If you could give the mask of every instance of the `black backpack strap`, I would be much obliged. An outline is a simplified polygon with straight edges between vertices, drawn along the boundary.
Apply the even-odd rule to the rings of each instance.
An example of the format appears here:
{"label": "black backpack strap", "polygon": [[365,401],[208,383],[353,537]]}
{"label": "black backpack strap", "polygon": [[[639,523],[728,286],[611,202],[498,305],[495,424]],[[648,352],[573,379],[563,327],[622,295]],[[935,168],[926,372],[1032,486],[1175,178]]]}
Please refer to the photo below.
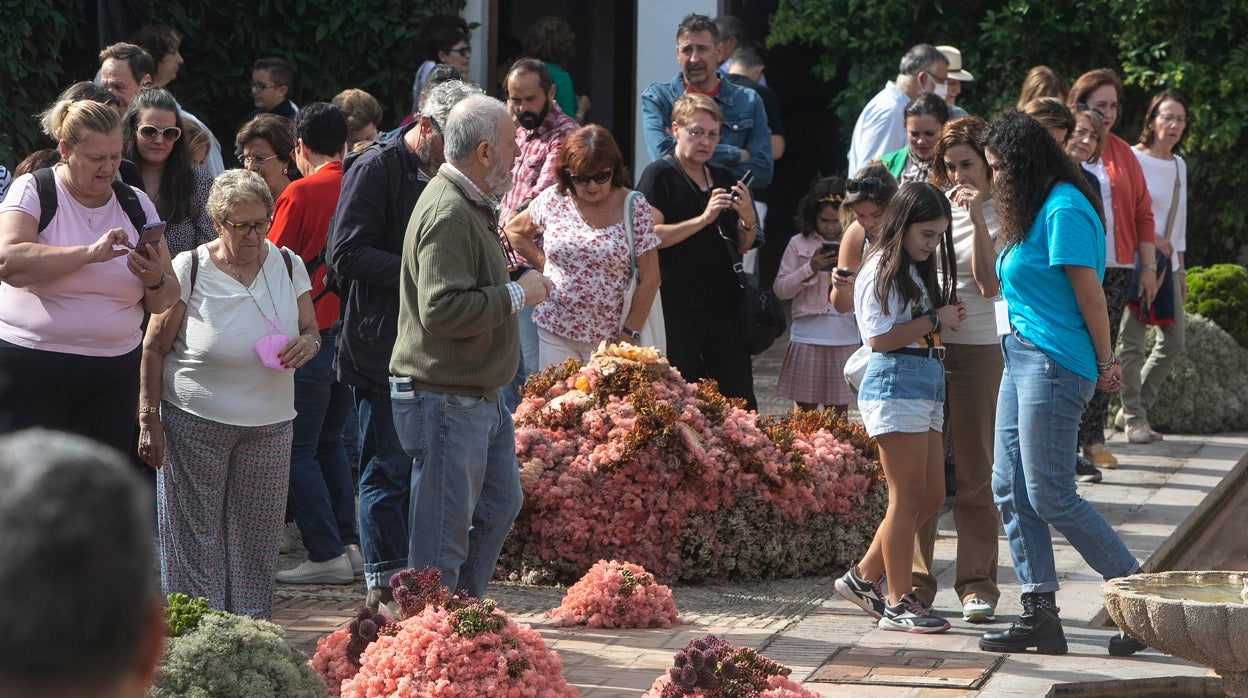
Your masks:
{"label": "black backpack strap", "polygon": [[288,274],[288,278],[293,282],[293,263],[291,258],[284,248],[279,248],[282,257]]}
{"label": "black backpack strap", "polygon": [[199,251],[202,246],[190,250],[193,260],[190,271],[189,286],[187,293],[188,301],[193,291],[197,279],[200,262],[200,256]]}
{"label": "black backpack strap", "polygon": [[33,172],[40,204],[40,214],[37,232],[40,233],[47,228],[57,211],[58,203],[54,171],[50,168],[41,168]]}
{"label": "black backpack strap", "polygon": [[114,180],[112,184],[113,191],[123,210],[135,228],[136,236],[140,234],[143,228],[147,223],[147,216],[134,189],[120,180]]}

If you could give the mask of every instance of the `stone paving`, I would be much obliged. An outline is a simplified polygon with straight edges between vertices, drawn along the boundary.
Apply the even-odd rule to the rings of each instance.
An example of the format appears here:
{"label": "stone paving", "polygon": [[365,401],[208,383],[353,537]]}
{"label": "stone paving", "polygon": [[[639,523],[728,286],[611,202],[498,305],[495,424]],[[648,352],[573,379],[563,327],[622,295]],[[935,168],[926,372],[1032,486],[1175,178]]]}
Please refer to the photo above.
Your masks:
{"label": "stone paving", "polygon": [[[563,589],[494,584],[486,593],[518,621],[531,624],[563,659],[565,677],[587,698],[638,696],[670,665],[672,655],[690,640],[712,633],[733,643],[750,645],[793,670],[792,677],[824,696],[938,698],[973,696],[1045,696],[1053,686],[1095,681],[1211,675],[1204,668],[1151,651],[1128,658],[1109,658],[1104,647],[1115,629],[1103,625],[1098,575],[1055,533],[1055,556],[1062,584],[1058,599],[1071,653],[1058,657],[1029,654],[997,655],[979,651],[976,642],[984,630],[1003,627],[1019,612],[1018,587],[1003,538],[1000,549],[1002,599],[996,624],[976,627],[963,622],[952,589],[955,536],[951,514],[942,515],[934,570],[942,587],[935,605],[953,624],[951,631],[931,637],[879,630],[860,610],[835,596],[831,578],[808,578],[723,586],[676,587],[673,591],[682,622],[670,630],[611,630],[551,627],[543,614],[560,603]],[[1120,434],[1107,445],[1121,460],[1120,468],[1105,471],[1102,483],[1079,486],[1081,494],[1098,508],[1141,562],[1170,554],[1168,538],[1200,516],[1202,502],[1233,469],[1248,467],[1248,434],[1211,436],[1168,436],[1164,442],[1143,446],[1124,443]],[[273,621],[285,626],[292,641],[310,654],[317,639],[349,620],[364,597],[363,583],[340,586],[279,586]],[[773,394],[785,339],[770,350],[755,360],[755,380],[761,411],[775,413],[791,407]],[[298,551],[280,561],[281,569],[298,563]]]}

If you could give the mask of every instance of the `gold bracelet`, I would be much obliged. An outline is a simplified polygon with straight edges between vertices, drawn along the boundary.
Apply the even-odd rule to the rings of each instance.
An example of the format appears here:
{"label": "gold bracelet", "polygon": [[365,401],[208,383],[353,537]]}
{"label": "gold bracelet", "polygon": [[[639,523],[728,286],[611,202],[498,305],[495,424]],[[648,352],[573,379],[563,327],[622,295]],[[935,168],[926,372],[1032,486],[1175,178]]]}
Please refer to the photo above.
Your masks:
{"label": "gold bracelet", "polygon": [[159,409],[155,406],[138,406],[138,415],[149,414],[157,414]]}

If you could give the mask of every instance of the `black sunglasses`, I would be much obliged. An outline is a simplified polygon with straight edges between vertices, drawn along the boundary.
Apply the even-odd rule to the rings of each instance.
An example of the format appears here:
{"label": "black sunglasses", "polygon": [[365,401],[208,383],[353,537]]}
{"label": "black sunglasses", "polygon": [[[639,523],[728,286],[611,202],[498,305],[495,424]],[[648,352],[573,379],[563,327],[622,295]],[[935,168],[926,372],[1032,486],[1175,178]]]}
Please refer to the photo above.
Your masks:
{"label": "black sunglasses", "polygon": [[569,178],[573,184],[580,186],[585,186],[592,182],[599,185],[605,184],[612,179],[614,173],[613,168],[593,175],[576,175],[566,171]]}
{"label": "black sunglasses", "polygon": [[867,195],[872,195],[879,191],[883,181],[877,177],[866,177],[861,179],[849,178],[846,182],[846,191],[851,194],[863,193]]}

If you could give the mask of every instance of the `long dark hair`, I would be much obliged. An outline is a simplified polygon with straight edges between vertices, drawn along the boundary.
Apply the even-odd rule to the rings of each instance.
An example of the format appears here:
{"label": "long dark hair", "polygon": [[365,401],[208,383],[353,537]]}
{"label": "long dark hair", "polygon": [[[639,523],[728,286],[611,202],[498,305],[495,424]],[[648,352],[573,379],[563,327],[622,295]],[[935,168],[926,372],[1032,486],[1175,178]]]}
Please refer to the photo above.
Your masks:
{"label": "long dark hair", "polygon": [[142,110],[155,109],[171,112],[174,116],[176,125],[182,132],[182,136],[173,142],[170,153],[161,169],[160,200],[157,204],[158,212],[163,219],[171,223],[184,221],[193,214],[195,178],[186,143],[186,128],[175,99],[168,91],[160,88],[149,88],[140,91],[132,102],[123,118],[123,157],[136,163],[143,162],[137,146],[137,131]]}
{"label": "long dark hair", "polygon": [[[934,307],[940,307],[954,300],[954,288],[956,284],[956,270],[953,265],[953,251],[950,202],[938,188],[925,182],[911,182],[903,185],[891,200],[886,210],[880,236],[872,245],[868,253],[880,255],[874,291],[885,312],[891,312],[888,305],[889,290],[896,289],[904,304],[922,299],[923,292],[914,282],[909,272],[911,267],[916,268]],[[941,218],[946,220],[939,257],[944,287],[938,282],[936,254],[921,262],[911,259],[905,250],[903,242],[906,231],[912,224],[935,221]]]}
{"label": "long dark hair", "polygon": [[997,113],[984,131],[980,141],[984,149],[995,157],[993,197],[1002,237],[1009,247],[1025,240],[1037,214],[1055,185],[1064,182],[1078,188],[1104,223],[1104,215],[1097,195],[1074,162],[1064,153],[1044,127],[1035,119],[1015,108]]}
{"label": "long dark hair", "polygon": [[816,234],[816,220],[821,210],[826,206],[832,207],[839,215],[840,209],[845,197],[845,180],[838,176],[829,176],[817,181],[799,202],[797,212],[794,219],[795,226],[802,236],[808,237]]}

